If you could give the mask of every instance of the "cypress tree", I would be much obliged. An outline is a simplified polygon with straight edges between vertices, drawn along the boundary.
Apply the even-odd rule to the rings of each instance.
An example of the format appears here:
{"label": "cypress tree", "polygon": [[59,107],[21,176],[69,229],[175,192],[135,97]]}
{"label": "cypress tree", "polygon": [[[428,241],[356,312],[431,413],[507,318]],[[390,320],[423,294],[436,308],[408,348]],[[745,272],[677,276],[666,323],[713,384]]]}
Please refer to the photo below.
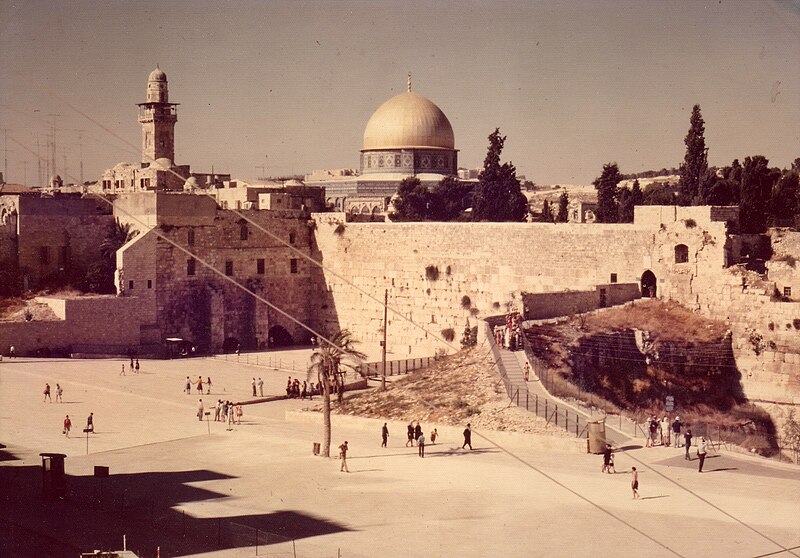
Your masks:
{"label": "cypress tree", "polygon": [[500,163],[500,157],[506,137],[500,135],[499,127],[489,137],[489,146],[477,187],[474,194],[473,215],[473,221],[524,221],[527,215],[527,198],[521,193],[520,183],[516,176],[516,170],[512,163]]}
{"label": "cypress tree", "polygon": [[700,185],[705,176],[708,167],[707,160],[707,151],[704,135],[705,128],[699,105],[694,105],[690,121],[690,127],[684,140],[686,151],[683,163],[680,167],[679,198],[680,205],[703,205],[706,201],[700,197]]}
{"label": "cypress tree", "polygon": [[608,163],[603,166],[603,170],[600,177],[596,178],[593,183],[598,192],[597,216],[597,221],[603,223],[610,223],[617,222],[618,218],[618,203],[617,201],[618,191],[617,187],[622,178],[616,163]]}

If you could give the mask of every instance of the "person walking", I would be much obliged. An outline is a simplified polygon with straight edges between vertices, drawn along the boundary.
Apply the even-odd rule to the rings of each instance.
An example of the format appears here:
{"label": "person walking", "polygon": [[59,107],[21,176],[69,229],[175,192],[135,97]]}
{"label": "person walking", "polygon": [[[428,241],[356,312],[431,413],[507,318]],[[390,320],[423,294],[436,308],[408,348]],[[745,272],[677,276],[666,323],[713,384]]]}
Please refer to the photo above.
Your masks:
{"label": "person walking", "polygon": [[472,451],[473,449],[471,442],[471,425],[469,422],[463,432],[464,440],[462,447],[463,450],[468,445]]}
{"label": "person walking", "polygon": [[264,394],[263,389],[264,383],[261,377],[259,377],[257,383],[260,395],[260,397],[264,397]]}
{"label": "person walking", "polygon": [[414,440],[418,440],[420,436],[424,435],[423,434],[422,428],[419,422],[417,420],[416,425],[414,431]]}
{"label": "person walking", "polygon": [[419,450],[418,452],[420,457],[424,459],[425,449],[425,438],[424,434],[420,434],[420,435],[417,439],[418,446]]}
{"label": "person walking", "polygon": [[138,358],[135,360],[135,364],[134,369],[136,374],[138,374],[140,369],[140,366]]}
{"label": "person walking", "polygon": [[685,435],[684,433],[685,456],[685,460],[692,460],[689,452],[691,447],[692,435],[691,429],[687,428]]}
{"label": "person walking", "polygon": [[414,427],[413,422],[410,422],[407,427],[407,440],[406,447],[410,447],[409,446],[413,447],[414,443]]}
{"label": "person walking", "polygon": [[51,391],[51,389],[49,383],[46,383],[45,387],[43,392],[44,396],[43,402],[48,400],[48,398],[52,404]]}
{"label": "person walking", "polygon": [[603,465],[601,469],[601,473],[605,472],[610,473],[609,469],[611,460],[612,452],[612,448],[610,444],[606,444],[603,453]]}
{"label": "person walking", "polygon": [[346,460],[347,456],[347,452],[349,448],[348,446],[348,442],[344,440],[344,443],[339,446],[340,452],[340,457],[341,461],[340,472],[345,472],[349,473],[349,469],[348,469]]}
{"label": "person walking", "polygon": [[437,428],[434,428],[430,435],[430,438],[431,444],[435,444],[436,440],[438,437],[438,432]]}
{"label": "person walking", "polygon": [[701,473],[703,472],[703,467],[707,452],[707,442],[705,438],[701,436],[697,451],[698,456],[699,460],[699,465],[698,472]]}
{"label": "person walking", "polygon": [[121,366],[121,370],[119,374],[119,375],[123,376],[127,375],[126,374],[125,364],[123,362]]}
{"label": "person walking", "polygon": [[9,356],[10,358],[14,358],[16,357],[16,353],[15,346],[13,345],[11,345],[9,349]]}
{"label": "person walking", "polygon": [[210,377],[207,377],[207,383],[206,381],[207,390],[206,395],[210,395],[211,393],[212,381]]}
{"label": "person walking", "polygon": [[527,383],[529,380],[529,363],[525,362],[523,370],[524,379]]}
{"label": "person walking", "polygon": [[676,416],[672,424],[672,429],[674,441],[674,447],[681,447],[681,432],[682,424],[679,416]]}
{"label": "person walking", "polygon": [[235,408],[235,414],[236,424],[240,425],[241,423],[241,419],[243,415],[243,411],[241,403],[237,403],[237,404]]}
{"label": "person walking", "polygon": [[381,434],[382,436],[382,442],[381,447],[382,447],[386,448],[388,440],[389,434],[387,423],[385,422],[382,428]]}
{"label": "person walking", "polygon": [[217,403],[214,407],[214,421],[217,422],[220,420],[220,416],[222,401],[218,399]]}
{"label": "person walking", "polygon": [[60,403],[63,403],[63,399],[62,394],[63,396],[63,390],[61,386],[57,382],[56,387],[56,401]]}
{"label": "person walking", "polygon": [[94,433],[93,412],[90,412],[89,416],[87,418],[87,422],[86,429],[90,432]]}
{"label": "person walking", "polygon": [[227,426],[226,431],[232,431],[234,422],[234,411],[232,403],[228,403],[227,408]]}
{"label": "person walking", "polygon": [[197,416],[199,421],[202,421],[204,410],[203,400],[199,398],[199,401],[197,409]]}
{"label": "person walking", "polygon": [[198,379],[196,383],[196,387],[197,389],[198,395],[202,395],[203,393],[203,383],[202,376],[198,376]]}
{"label": "person walking", "polygon": [[69,435],[71,428],[72,424],[68,414],[66,417],[63,422],[63,433],[67,438],[71,437]]}
{"label": "person walking", "polygon": [[187,395],[191,395],[191,381],[188,375],[186,378],[185,386],[184,390]]}
{"label": "person walking", "polygon": [[256,380],[254,376],[252,379],[251,385],[252,389],[252,396],[255,397],[257,396],[256,385]]}
{"label": "person walking", "polygon": [[639,485],[638,476],[638,472],[635,466],[633,468],[632,466],[631,485],[633,495],[633,499],[641,498],[638,491]]}

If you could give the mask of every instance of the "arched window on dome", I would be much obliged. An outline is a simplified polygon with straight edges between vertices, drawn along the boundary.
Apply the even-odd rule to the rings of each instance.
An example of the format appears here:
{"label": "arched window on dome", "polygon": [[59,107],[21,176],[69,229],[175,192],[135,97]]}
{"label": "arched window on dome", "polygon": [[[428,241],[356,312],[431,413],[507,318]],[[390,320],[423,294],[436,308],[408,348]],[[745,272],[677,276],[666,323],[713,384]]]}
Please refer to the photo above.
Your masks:
{"label": "arched window on dome", "polygon": [[687,245],[683,244],[679,244],[674,247],[674,260],[676,264],[688,263],[689,259],[689,253]]}

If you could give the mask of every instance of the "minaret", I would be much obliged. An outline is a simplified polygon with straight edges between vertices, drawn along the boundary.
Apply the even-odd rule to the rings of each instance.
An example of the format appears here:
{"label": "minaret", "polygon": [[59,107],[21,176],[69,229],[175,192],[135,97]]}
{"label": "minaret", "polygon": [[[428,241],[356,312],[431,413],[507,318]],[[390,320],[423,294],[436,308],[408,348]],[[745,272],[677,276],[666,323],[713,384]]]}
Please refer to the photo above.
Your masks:
{"label": "minaret", "polygon": [[138,104],[139,110],[138,120],[142,126],[142,160],[143,166],[147,166],[154,161],[161,158],[166,158],[174,163],[174,128],[177,121],[177,103],[170,103],[168,97],[168,84],[166,75],[158,66],[149,76],[147,86],[147,102]]}

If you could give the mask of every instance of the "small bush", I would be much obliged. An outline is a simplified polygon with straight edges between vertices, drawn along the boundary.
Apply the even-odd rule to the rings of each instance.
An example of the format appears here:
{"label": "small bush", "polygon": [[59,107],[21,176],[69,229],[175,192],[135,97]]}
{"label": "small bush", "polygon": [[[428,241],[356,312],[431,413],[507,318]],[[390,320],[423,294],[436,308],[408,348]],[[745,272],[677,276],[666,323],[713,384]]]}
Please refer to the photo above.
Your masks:
{"label": "small bush", "polygon": [[339,223],[334,230],[334,234],[338,235],[342,235],[345,231],[347,226],[343,223]]}
{"label": "small bush", "polygon": [[461,304],[462,308],[466,309],[471,307],[471,300],[469,296],[465,295],[464,295],[461,300]]}
{"label": "small bush", "polygon": [[470,309],[470,315],[473,316],[477,316],[479,313],[480,312],[478,308],[477,307],[473,307],[471,308]]}
{"label": "small bush", "polygon": [[33,320],[33,313],[28,309],[27,308],[24,312],[24,318],[26,322],[29,322]]}
{"label": "small bush", "polygon": [[452,328],[448,328],[441,330],[441,334],[444,339],[448,342],[452,342],[454,340],[455,336],[455,330]]}
{"label": "small bush", "polygon": [[451,267],[449,264],[446,268],[446,275],[451,275]]}
{"label": "small bush", "polygon": [[795,329],[800,330],[800,319],[794,319],[792,323]]}
{"label": "small bush", "polygon": [[772,261],[783,262],[794,269],[797,259],[793,256],[788,254],[777,256],[772,258]]}
{"label": "small bush", "polygon": [[774,331],[775,327],[775,326],[774,322],[770,322],[768,325],[768,329],[771,331]]}
{"label": "small bush", "polygon": [[691,219],[686,219],[684,223],[685,223],[686,228],[690,228],[688,229],[694,228],[698,225],[697,224],[695,220],[690,218]]}
{"label": "small bush", "polygon": [[440,273],[438,267],[433,265],[429,265],[425,268],[425,272],[426,278],[430,281],[434,281],[438,280]]}
{"label": "small bush", "polygon": [[498,302],[493,302],[492,304],[492,308],[495,309],[499,309],[500,307],[500,303]]}

